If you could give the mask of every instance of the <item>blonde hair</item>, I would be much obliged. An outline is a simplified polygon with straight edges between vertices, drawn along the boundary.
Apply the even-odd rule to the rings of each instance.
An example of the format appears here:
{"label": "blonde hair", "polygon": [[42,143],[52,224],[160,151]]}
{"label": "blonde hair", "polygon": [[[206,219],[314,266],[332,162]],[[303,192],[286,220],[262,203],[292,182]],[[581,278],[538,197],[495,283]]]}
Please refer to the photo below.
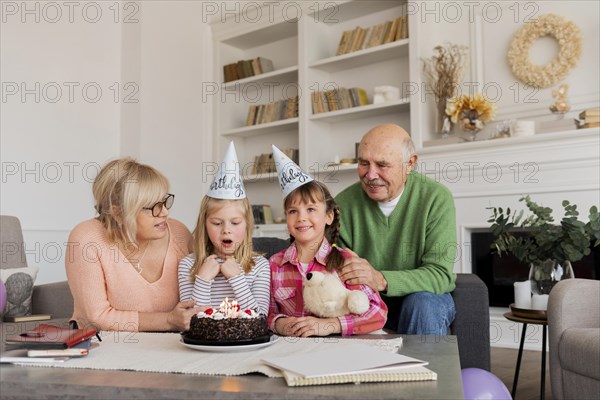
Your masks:
{"label": "blonde hair", "polygon": [[114,242],[120,242],[124,245],[131,245],[138,246],[136,241],[137,227],[136,217],[143,207],[150,207],[157,202],[162,200],[168,191],[169,183],[167,179],[155,169],[147,165],[141,164],[131,158],[123,158],[111,161],[104,165],[95,179],[92,188],[98,219],[106,228],[109,239]]}
{"label": "blonde hair", "polygon": [[[326,267],[328,271],[337,270],[341,269],[344,261],[341,252],[336,243],[339,237],[340,217],[340,211],[338,206],[326,185],[315,180],[302,185],[295,189],[286,196],[284,200],[284,209],[286,212],[296,202],[300,202],[305,204],[318,202],[325,204],[325,213],[333,212],[333,219],[331,224],[325,227],[324,235],[328,241],[337,251],[331,251],[327,260]],[[295,239],[292,235],[289,239],[292,243]]]}
{"label": "blonde hair", "polygon": [[193,249],[195,260],[190,272],[190,280],[193,281],[205,259],[214,253],[215,248],[209,238],[206,226],[206,222],[210,214],[221,209],[227,205],[241,202],[246,223],[246,229],[244,241],[235,251],[234,256],[236,260],[242,267],[245,273],[249,273],[254,265],[252,245],[252,237],[254,226],[254,221],[250,203],[247,198],[236,200],[215,199],[208,196],[204,196],[200,208],[197,223],[192,235],[193,245]]}

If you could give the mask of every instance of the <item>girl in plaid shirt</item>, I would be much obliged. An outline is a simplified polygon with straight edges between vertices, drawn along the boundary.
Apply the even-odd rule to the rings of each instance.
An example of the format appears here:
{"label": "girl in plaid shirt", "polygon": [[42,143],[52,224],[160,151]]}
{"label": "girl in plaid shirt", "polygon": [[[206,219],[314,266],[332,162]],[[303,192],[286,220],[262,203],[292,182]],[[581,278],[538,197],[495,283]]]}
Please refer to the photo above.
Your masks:
{"label": "girl in plaid shirt", "polygon": [[360,289],[368,296],[370,303],[369,309],[361,315],[349,314],[334,318],[319,318],[305,311],[302,288],[302,278],[312,271],[316,271],[337,274],[343,264],[345,251],[335,246],[339,231],[339,209],[326,186],[319,182],[313,180],[302,184],[290,192],[284,199],[284,208],[287,219],[287,226],[290,233],[292,242],[291,246],[270,257],[271,281],[271,296],[268,320],[270,329],[280,335],[304,337],[309,336],[326,336],[332,334],[352,335],[369,333],[381,329],[386,322],[387,308],[379,294],[365,285],[344,285],[350,289]]}

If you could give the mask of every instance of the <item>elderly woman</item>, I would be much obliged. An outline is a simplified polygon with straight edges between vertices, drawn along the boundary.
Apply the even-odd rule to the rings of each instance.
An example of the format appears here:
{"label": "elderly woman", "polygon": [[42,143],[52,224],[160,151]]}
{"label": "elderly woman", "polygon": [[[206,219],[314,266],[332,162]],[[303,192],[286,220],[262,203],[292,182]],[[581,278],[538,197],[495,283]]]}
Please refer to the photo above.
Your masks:
{"label": "elderly woman", "polygon": [[181,222],[167,218],[175,196],[167,192],[169,185],[166,178],[153,168],[128,158],[111,161],[103,167],[93,183],[93,194],[98,217],[79,223],[71,233],[67,245],[66,270],[69,284],[74,300],[74,313],[72,319],[81,328],[94,328],[100,330],[135,331],[167,331],[188,329],[191,316],[198,311],[193,300],[179,302],[177,271],[179,262],[189,251],[190,232]]}

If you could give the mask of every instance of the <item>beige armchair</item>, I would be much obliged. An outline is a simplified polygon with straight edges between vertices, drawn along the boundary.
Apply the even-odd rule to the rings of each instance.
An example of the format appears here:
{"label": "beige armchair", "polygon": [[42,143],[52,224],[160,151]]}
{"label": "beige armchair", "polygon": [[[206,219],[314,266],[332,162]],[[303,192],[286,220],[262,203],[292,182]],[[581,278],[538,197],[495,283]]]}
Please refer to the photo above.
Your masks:
{"label": "beige armchair", "polygon": [[[73,311],[73,300],[67,282],[63,282],[51,283],[33,286],[31,305],[31,314],[51,314],[54,319],[71,318]],[[0,269],[5,270],[13,270],[28,268],[25,251],[24,239],[20,222],[17,217],[4,215],[0,215],[0,242],[1,248]]]}
{"label": "beige armchair", "polygon": [[560,282],[553,288],[549,296],[548,311],[550,374],[553,397],[557,399],[595,399],[600,398],[600,281],[581,279],[569,279]]}

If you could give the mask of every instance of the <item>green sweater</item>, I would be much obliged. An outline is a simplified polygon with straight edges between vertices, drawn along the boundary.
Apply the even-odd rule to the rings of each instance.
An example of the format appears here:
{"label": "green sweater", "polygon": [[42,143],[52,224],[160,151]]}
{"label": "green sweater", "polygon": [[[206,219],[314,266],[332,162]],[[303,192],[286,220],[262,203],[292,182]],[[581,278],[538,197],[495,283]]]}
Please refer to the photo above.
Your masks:
{"label": "green sweater", "polygon": [[340,240],[341,245],[350,248],[361,257],[367,259],[374,268],[382,272],[388,283],[386,297],[403,296],[411,293],[424,291],[440,294],[450,292],[454,289],[456,276],[453,271],[456,254],[456,226],[454,201],[449,190],[437,182],[417,172],[412,172],[408,176],[404,190],[394,211],[386,218],[380,209],[377,202],[369,198],[358,182],[348,187],[336,197],[341,213]]}

